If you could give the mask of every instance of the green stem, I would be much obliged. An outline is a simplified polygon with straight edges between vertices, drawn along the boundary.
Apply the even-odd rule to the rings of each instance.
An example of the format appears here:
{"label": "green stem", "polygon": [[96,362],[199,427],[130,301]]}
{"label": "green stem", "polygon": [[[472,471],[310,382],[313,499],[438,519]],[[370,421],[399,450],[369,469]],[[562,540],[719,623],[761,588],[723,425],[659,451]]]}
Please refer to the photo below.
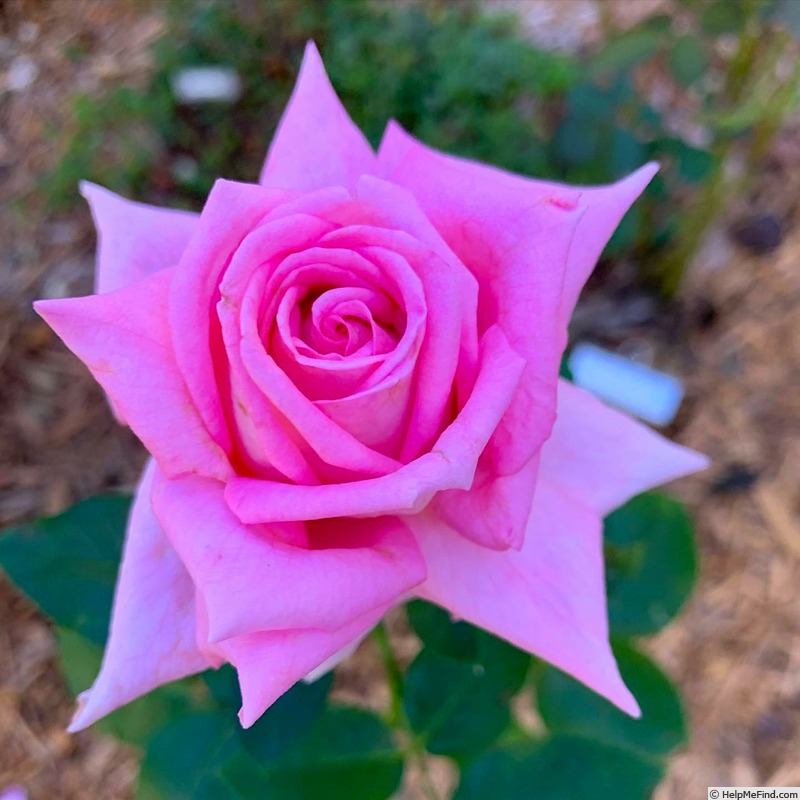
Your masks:
{"label": "green stem", "polygon": [[407,742],[407,755],[415,760],[419,768],[423,791],[428,800],[439,800],[439,796],[431,777],[425,750],[421,741],[412,729],[403,707],[402,696],[402,671],[392,648],[389,635],[384,622],[382,620],[373,631],[373,638],[379,650],[387,677],[390,693],[390,707],[387,717],[388,724],[402,732]]}
{"label": "green stem", "polygon": [[390,708],[388,716],[388,723],[394,727],[398,727],[402,725],[404,713],[402,703],[402,671],[392,649],[385,623],[381,620],[373,631],[373,636],[381,656],[386,674],[390,692]]}

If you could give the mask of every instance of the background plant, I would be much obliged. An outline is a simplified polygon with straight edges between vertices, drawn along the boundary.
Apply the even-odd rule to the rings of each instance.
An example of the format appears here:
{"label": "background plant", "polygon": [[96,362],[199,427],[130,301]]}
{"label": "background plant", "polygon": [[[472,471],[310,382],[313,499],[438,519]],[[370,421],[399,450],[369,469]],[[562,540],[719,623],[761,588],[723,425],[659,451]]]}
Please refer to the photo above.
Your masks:
{"label": "background plant", "polygon": [[[727,175],[724,167],[740,152],[756,160],[797,99],[797,75],[783,63],[796,45],[787,28],[792,3],[694,0],[670,17],[651,17],[623,35],[610,30],[603,44],[580,56],[546,52],[519,38],[513,19],[485,19],[468,3],[394,4],[284,0],[271,3],[170,0],[167,33],[155,46],[153,82],[143,91],[123,86],[104,97],[76,96],[73,137],[58,170],[43,183],[55,209],[73,205],[77,180],[88,177],[131,197],[198,208],[216,176],[253,180],[290,89],[305,39],[316,38],[345,104],[375,144],[390,116],[432,145],[524,173],[576,182],[612,181],[650,157],[662,161],[664,169],[615,237],[605,257],[633,256],[659,288],[671,292],[704,231],[747,177]],[[639,638],[656,632],[674,616],[691,590],[696,570],[690,523],[678,504],[660,495],[644,495],[609,517],[605,526],[610,624],[623,674],[645,710],[642,721],[630,720],[560,672],[422,602],[405,609],[422,648],[410,666],[393,656],[391,639],[381,627],[375,634],[393,696],[381,715],[330,700],[331,678],[296,686],[247,733],[235,721],[239,693],[229,668],[165,687],[98,723],[98,728],[135,745],[144,753],[140,797],[387,798],[397,789],[406,763],[424,766],[431,754],[448,758],[460,774],[455,798],[519,798],[535,787],[537,798],[648,797],[663,773],[666,756],[686,740],[686,727],[676,690],[644,653]],[[74,692],[89,686],[102,652],[129,498],[115,496],[89,500],[59,517],[15,528],[0,541],[0,565],[55,623],[65,675]],[[243,81],[243,94],[233,106],[182,106],[174,97],[170,80],[181,67],[206,63],[232,65]],[[654,100],[653,81],[666,77],[690,110],[688,128]],[[67,57],[84,57],[78,46]]]}
{"label": "background plant", "polygon": [[[585,56],[548,52],[520,38],[514,18],[486,17],[474,2],[398,4],[365,0],[275,0],[266,4],[241,0],[171,0],[165,5],[169,30],[155,43],[153,82],[141,92],[122,85],[105,97],[81,95],[74,99],[74,133],[59,168],[43,183],[54,209],[73,205],[78,181],[87,177],[126,195],[199,207],[217,176],[253,181],[263,161],[264,149],[288,96],[305,41],[313,37],[321,47],[333,82],[357,124],[376,146],[387,120],[393,117],[422,140],[441,149],[526,174],[581,184],[611,182],[652,158],[663,168],[625,219],[606,250],[606,258],[636,257],[642,277],[667,295],[675,293],[686,266],[709,227],[742,192],[775,133],[800,102],[800,59],[793,27],[800,28],[800,16],[792,0],[679,0],[675,13],[651,16],[623,34],[608,27],[604,41]],[[182,105],[173,94],[171,80],[183,66],[221,64],[234,68],[242,80],[242,97],[232,105]],[[731,174],[730,165],[737,153],[745,157],[750,169]]]}

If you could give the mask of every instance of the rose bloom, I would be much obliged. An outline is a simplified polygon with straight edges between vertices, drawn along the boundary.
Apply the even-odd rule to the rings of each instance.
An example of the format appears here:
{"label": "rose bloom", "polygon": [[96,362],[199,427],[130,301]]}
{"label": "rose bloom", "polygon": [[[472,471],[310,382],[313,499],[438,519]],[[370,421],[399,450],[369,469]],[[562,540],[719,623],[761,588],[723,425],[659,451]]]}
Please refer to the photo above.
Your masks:
{"label": "rose bloom", "polygon": [[557,377],[569,318],[579,292],[620,219],[657,170],[651,164],[611,187],[577,188],[534,180],[437,153],[390,122],[376,156],[335,96],[316,48],[309,43],[295,89],[272,144],[258,184],[217,181],[200,215],[132,203],[92,184],[84,186],[100,234],[96,295],[41,301],[35,307],[103,386],[119,419],[133,429],[151,455],[132,507],[105,657],[95,685],[83,694],[70,730],[77,730],[159,685],[228,661],[237,668],[243,699],[240,721],[248,727],[295,682],[351,649],[390,608],[410,597],[422,597],[558,666],[631,714],[638,706],[622,681],[608,642],[601,517],[634,494],[704,466],[704,458],[666,440]]}

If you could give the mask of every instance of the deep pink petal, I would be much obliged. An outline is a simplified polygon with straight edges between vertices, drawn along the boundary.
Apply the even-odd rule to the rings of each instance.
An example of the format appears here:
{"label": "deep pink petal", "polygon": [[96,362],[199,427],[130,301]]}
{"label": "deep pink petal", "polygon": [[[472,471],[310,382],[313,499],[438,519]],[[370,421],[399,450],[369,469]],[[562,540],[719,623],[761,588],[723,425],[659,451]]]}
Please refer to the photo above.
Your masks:
{"label": "deep pink petal", "polygon": [[561,354],[566,343],[566,323],[578,293],[602,249],[630,203],[651,178],[656,166],[649,165],[615,186],[583,189],[523,178],[484,165],[446,156],[420,144],[394,123],[388,127],[378,157],[380,174],[409,189],[449,246],[472,271],[481,286],[479,321],[484,326],[497,322],[502,326],[514,348],[529,361],[520,391],[493,440],[491,454],[496,470],[505,474],[515,473],[534,454],[549,434],[555,415],[555,382]]}
{"label": "deep pink petal", "polygon": [[428,450],[441,430],[450,408],[458,368],[475,370],[478,336],[476,323],[478,286],[473,276],[448,247],[422,212],[412,195],[400,187],[367,175],[357,185],[357,197],[364,202],[362,223],[328,234],[326,241],[362,248],[402,253],[418,274],[424,290],[427,306],[426,334],[417,362],[417,378],[409,423],[400,458],[404,463]]}
{"label": "deep pink petal", "polygon": [[154,516],[150,500],[151,487],[156,468],[151,459],[141,480],[130,515],[124,552],[116,589],[109,637],[100,672],[92,688],[81,694],[77,712],[69,727],[70,732],[81,730],[112,711],[161,685],[204,670],[210,665],[196,646],[195,590],[190,578]]}
{"label": "deep pink petal", "polygon": [[101,293],[121,288],[163,269],[176,266],[197,226],[199,215],[187,211],[164,209],[128,200],[90,182],[81,182],[81,192],[90,205],[98,235],[97,261],[95,275],[96,292]]}
{"label": "deep pink petal", "polygon": [[296,198],[296,193],[267,189],[257,185],[218,180],[211,191],[200,217],[197,229],[175,270],[169,297],[169,324],[176,361],[194,405],[210,434],[226,451],[230,451],[232,442],[220,394],[222,390],[214,365],[224,365],[225,356],[219,324],[214,311],[220,299],[219,282],[234,252],[246,235],[272,212]]}
{"label": "deep pink petal", "polygon": [[164,270],[124,288],[109,293],[78,298],[39,301],[34,304],[36,310],[85,364],[110,397],[115,407],[156,459],[164,472],[170,476],[192,472],[223,479],[231,474],[231,467],[224,452],[212,438],[199,416],[176,365],[171,343],[172,330],[167,317],[167,301],[174,270]]}
{"label": "deep pink petal", "polygon": [[328,520],[309,527],[309,547],[287,543],[286,527],[304,528],[303,522],[252,526],[243,525],[229,510],[223,498],[223,484],[211,480],[189,477],[177,480],[156,479],[153,494],[155,512],[203,598],[208,619],[208,638],[211,643],[254,632],[299,629],[338,629],[361,615],[393,602],[425,578],[425,566],[412,535],[397,518],[362,520]]}
{"label": "deep pink petal", "polygon": [[332,226],[315,216],[298,213],[265,222],[245,236],[221,279],[221,298],[214,310],[218,320],[228,368],[227,380],[231,397],[230,412],[235,425],[235,433],[248,469],[259,475],[266,468],[273,468],[290,480],[305,483],[315,483],[316,479],[291,431],[291,427],[258,388],[244,367],[240,353],[240,329],[241,297],[254,273],[266,262],[284,257],[289,253],[306,248]]}
{"label": "deep pink petal", "polygon": [[551,437],[541,450],[541,477],[577,496],[603,516],[633,496],[663,483],[708,467],[708,458],[667,440],[646,426],[607,406],[589,394],[565,381],[558,381],[558,415]]}
{"label": "deep pink petal", "polygon": [[327,76],[319,53],[313,42],[308,42],[295,88],[271,144],[260,178],[262,185],[294,189],[311,190],[333,185],[341,185],[352,189],[360,175],[374,171],[375,156],[364,136],[352,121],[339,100]]}
{"label": "deep pink petal", "polygon": [[575,498],[540,480],[522,550],[491,551],[468,540],[429,512],[408,519],[408,523],[416,535],[428,567],[428,579],[417,592],[421,597],[445,607],[455,616],[486,629],[564,670],[630,714],[638,714],[637,703],[622,681],[609,644],[602,542],[602,525],[599,515]]}
{"label": "deep pink petal", "polygon": [[244,478],[234,478],[226,484],[225,498],[234,513],[247,524],[361,515],[406,514],[419,512],[438,491],[454,488],[466,489],[472,486],[477,462],[498,422],[515,392],[523,366],[522,359],[511,349],[499,328],[495,327],[486,332],[481,343],[481,368],[472,394],[457,418],[441,435],[430,452],[390,473],[380,477],[348,483],[317,486],[301,486]]}
{"label": "deep pink petal", "polygon": [[496,550],[504,550],[510,547],[517,549],[522,547],[533,502],[539,465],[538,455],[531,458],[518,472],[507,475],[498,475],[480,460],[474,483],[469,490],[456,489],[440,493],[435,500],[435,509],[439,516],[462,535],[481,546]]}

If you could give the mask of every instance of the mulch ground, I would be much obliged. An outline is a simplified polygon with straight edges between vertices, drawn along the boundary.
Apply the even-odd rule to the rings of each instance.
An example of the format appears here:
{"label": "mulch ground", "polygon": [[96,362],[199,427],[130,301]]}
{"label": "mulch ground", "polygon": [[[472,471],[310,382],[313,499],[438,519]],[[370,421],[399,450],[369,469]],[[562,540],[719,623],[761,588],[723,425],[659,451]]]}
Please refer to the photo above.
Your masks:
{"label": "mulch ground", "polygon": [[[713,469],[676,487],[696,518],[701,552],[701,586],[680,619],[649,645],[660,662],[681,685],[692,725],[692,744],[672,759],[669,776],[656,793],[658,800],[704,797],[707,785],[800,785],[800,594],[797,577],[800,557],[800,232],[791,226],[800,184],[800,153],[796,134],[786,134],[777,144],[754,198],[745,198],[732,214],[745,214],[756,208],[778,214],[789,232],[780,248],[757,258],[735,248],[722,228],[713,236],[689,276],[684,292],[685,316],[678,338],[666,348],[657,330],[640,333],[688,383],[687,400],[673,432],[677,439],[712,456]],[[57,219],[48,214],[38,197],[38,182],[56,160],[71,123],[67,97],[76,90],[100,91],[123,80],[135,82],[148,74],[147,44],[162,30],[158,6],[125,0],[61,0],[44,3],[9,0],[0,4],[0,321],[0,526],[60,511],[78,499],[109,488],[133,486],[144,455],[128,431],[115,425],[93,380],[30,310],[35,297],[80,294],[90,291],[94,240],[88,213],[82,206]],[[54,644],[47,622],[0,576],[0,787],[22,782],[33,800],[130,798],[137,775],[133,751],[90,731],[72,737],[63,732],[72,704],[56,667]],[[347,697],[380,704],[383,681],[370,645],[366,645],[342,675],[339,691]],[[88,55],[66,62],[65,47],[77,40]],[[398,627],[395,635],[401,647],[413,647]],[[413,781],[405,796],[414,798]]]}

